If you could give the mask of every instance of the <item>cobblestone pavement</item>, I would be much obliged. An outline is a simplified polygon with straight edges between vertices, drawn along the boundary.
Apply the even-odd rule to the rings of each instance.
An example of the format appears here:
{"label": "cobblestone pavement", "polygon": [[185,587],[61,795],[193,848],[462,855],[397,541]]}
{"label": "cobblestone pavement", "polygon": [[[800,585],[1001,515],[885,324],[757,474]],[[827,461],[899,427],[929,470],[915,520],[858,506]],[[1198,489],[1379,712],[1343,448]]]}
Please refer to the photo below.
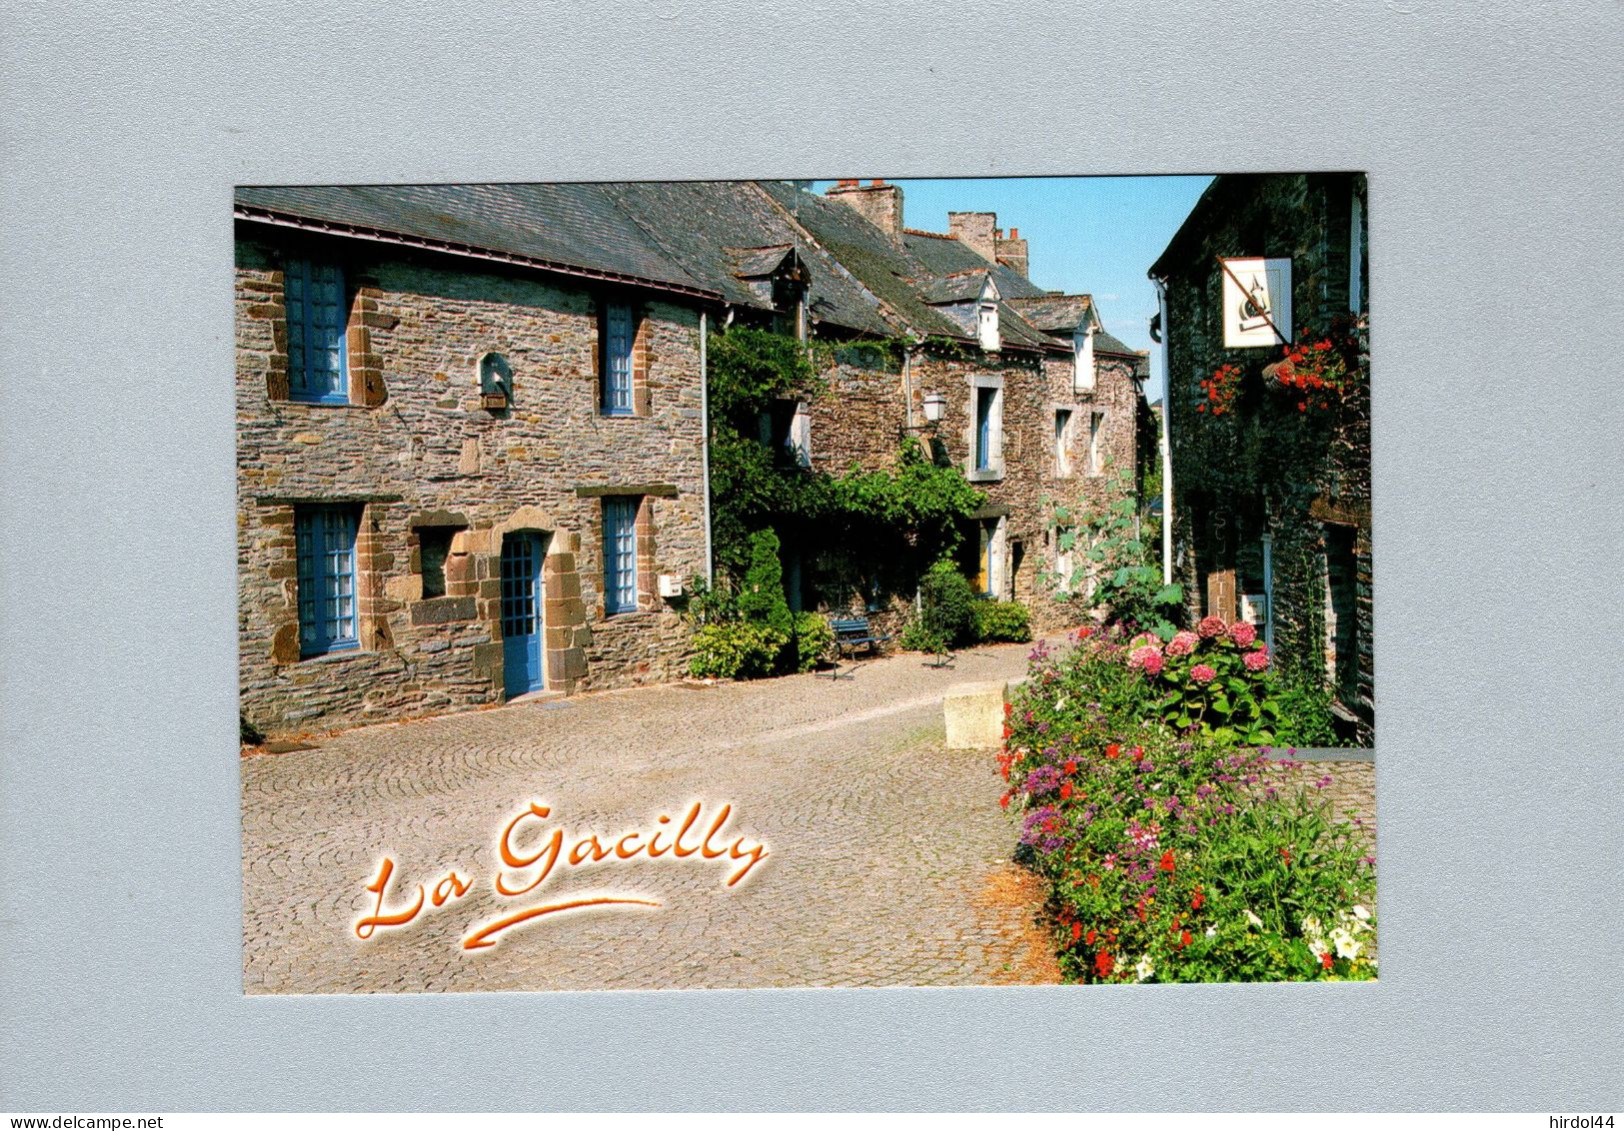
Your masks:
{"label": "cobblestone pavement", "polygon": [[[956,682],[1023,675],[1027,645],[981,647],[940,671],[909,654],[862,663],[849,680],[809,676],[698,689],[678,686],[600,693],[343,732],[293,754],[252,754],[243,759],[245,987],[249,993],[931,985],[1054,982],[1059,976],[1033,918],[1040,893],[1009,860],[1017,829],[996,803],[1003,787],[990,752],[942,750],[941,695]],[[738,860],[636,856],[571,867],[562,859],[542,887],[524,897],[500,898],[493,889],[499,833],[534,800],[551,807],[550,817],[526,822],[525,846],[563,828],[565,853],[578,838],[653,832],[662,813],[678,824],[696,799],[706,804],[690,848],[725,801],[734,807],[718,844],[763,842],[768,854],[737,887],[724,884]],[[470,889],[405,925],[359,941],[353,927],[377,902],[365,889],[386,854],[395,864],[386,913],[454,869]],[[470,951],[461,942],[477,928],[529,907],[601,895],[634,895],[660,904],[589,908],[537,918],[499,934],[494,947]],[[503,869],[518,887],[536,873]]]}

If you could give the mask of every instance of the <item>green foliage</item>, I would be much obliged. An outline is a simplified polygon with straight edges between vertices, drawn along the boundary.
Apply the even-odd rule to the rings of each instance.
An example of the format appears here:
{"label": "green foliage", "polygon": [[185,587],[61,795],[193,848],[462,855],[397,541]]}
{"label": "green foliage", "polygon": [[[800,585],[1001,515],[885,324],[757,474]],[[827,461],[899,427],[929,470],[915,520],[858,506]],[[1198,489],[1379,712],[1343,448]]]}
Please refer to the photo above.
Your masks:
{"label": "green foliage", "polygon": [[1145,717],[1123,684],[1124,672],[1142,681],[1141,671],[1125,667],[1120,643],[1090,635],[1065,655],[1036,649],[1030,678],[1014,695],[1001,768],[1011,787],[1005,799],[1025,810],[1021,839],[1030,866],[1048,882],[1057,953],[1066,979],[1091,982],[1364,979],[1374,977],[1374,864],[1358,826],[1336,820],[1323,798],[1332,778],[1314,767],[1228,747],[1204,732],[1182,734],[1153,717]]}
{"label": "green foliage", "polygon": [[699,678],[752,679],[775,674],[789,637],[768,626],[743,621],[712,623],[701,626],[695,632],[692,641],[695,651],[690,663],[690,673]]}
{"label": "green foliage", "polygon": [[[984,499],[955,468],[936,466],[913,438],[903,440],[894,470],[850,473],[840,476],[784,464],[779,453],[761,443],[759,420],[780,398],[816,399],[826,388],[804,346],[796,338],[745,328],[734,328],[708,338],[708,373],[711,414],[711,478],[713,545],[718,566],[730,577],[741,578],[750,566],[750,536],[767,526],[813,531],[827,543],[867,547],[877,560],[927,562],[953,550],[960,538],[958,523],[976,510]],[[819,359],[831,363],[854,352],[876,363],[889,362],[900,345],[890,340],[817,347]]]}
{"label": "green foliage", "polygon": [[1061,551],[1083,550],[1073,558],[1080,561],[1070,578],[1059,579],[1070,593],[1082,594],[1091,573],[1096,578],[1089,604],[1090,610],[1103,616],[1105,624],[1149,630],[1168,640],[1183,620],[1183,590],[1179,584],[1164,584],[1153,545],[1141,537],[1131,473],[1123,472],[1114,477],[1108,490],[1115,500],[1102,510],[1074,513],[1070,507],[1055,506],[1053,521]]}
{"label": "green foliage", "polygon": [[985,495],[970,485],[956,468],[936,466],[915,438],[904,438],[894,470],[865,472],[853,471],[831,482],[830,511],[839,514],[846,526],[863,528],[871,536],[893,542],[895,551],[902,552],[899,535],[904,536],[916,558],[927,561],[950,554],[962,539],[961,524],[983,504]]}
{"label": "green foliage", "polygon": [[1332,695],[1323,685],[1307,686],[1292,684],[1281,688],[1276,697],[1278,715],[1273,739],[1277,745],[1292,747],[1337,747],[1346,744],[1336,730],[1331,709]]}
{"label": "green foliage", "polygon": [[920,583],[921,610],[910,633],[905,634],[905,642],[910,639],[922,650],[944,655],[955,646],[975,642],[975,607],[977,599],[970,584],[952,561],[944,559],[934,563]]}
{"label": "green foliage", "polygon": [[780,542],[774,530],[764,529],[751,535],[749,566],[739,590],[737,600],[740,615],[747,621],[772,628],[787,640],[793,631],[793,621],[783,588],[781,563],[779,558]]}
{"label": "green foliage", "polygon": [[982,600],[973,605],[973,618],[976,638],[983,642],[1027,642],[1031,640],[1030,614],[1026,606],[1013,602]]}
{"label": "green foliage", "polygon": [[266,736],[247,720],[245,715],[239,712],[240,728],[240,743],[244,745],[262,745]]}
{"label": "green foliage", "polygon": [[800,673],[810,672],[827,658],[835,640],[835,634],[828,620],[817,613],[808,611],[796,615],[794,621],[794,645],[796,656],[796,671]]}

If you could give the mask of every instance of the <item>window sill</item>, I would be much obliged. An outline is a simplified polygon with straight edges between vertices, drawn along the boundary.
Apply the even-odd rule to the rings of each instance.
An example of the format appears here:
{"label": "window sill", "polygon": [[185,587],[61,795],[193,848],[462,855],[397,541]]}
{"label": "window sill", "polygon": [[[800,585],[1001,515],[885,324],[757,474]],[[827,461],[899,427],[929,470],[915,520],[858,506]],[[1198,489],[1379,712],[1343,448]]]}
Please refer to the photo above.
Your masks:
{"label": "window sill", "polygon": [[985,469],[974,469],[966,472],[966,479],[970,482],[993,482],[1000,481],[1006,476],[1003,467],[994,467]]}
{"label": "window sill", "polygon": [[306,655],[301,654],[299,664],[316,663],[332,663],[368,654],[356,646],[338,648],[325,652]]}

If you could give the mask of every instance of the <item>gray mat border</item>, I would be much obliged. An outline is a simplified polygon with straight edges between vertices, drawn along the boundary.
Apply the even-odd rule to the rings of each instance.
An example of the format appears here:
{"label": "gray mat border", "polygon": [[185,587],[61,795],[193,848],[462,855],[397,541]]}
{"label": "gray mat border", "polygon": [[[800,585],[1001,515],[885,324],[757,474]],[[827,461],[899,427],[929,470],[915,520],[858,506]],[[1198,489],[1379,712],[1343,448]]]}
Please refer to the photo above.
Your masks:
{"label": "gray mat border", "polygon": [[[1300,3],[1272,10],[1174,0],[1084,6],[826,1],[770,12],[743,1],[495,12],[473,0],[409,0],[367,10],[269,0],[234,6],[12,4],[0,42],[0,826],[0,1109],[73,1110],[728,1107],[1499,1108],[1564,1111],[1620,1108],[1618,724],[1620,508],[1620,28],[1618,3]],[[252,999],[240,995],[229,189],[234,183],[1195,172],[1363,168],[1370,174],[1383,981],[1361,986],[730,992]]]}

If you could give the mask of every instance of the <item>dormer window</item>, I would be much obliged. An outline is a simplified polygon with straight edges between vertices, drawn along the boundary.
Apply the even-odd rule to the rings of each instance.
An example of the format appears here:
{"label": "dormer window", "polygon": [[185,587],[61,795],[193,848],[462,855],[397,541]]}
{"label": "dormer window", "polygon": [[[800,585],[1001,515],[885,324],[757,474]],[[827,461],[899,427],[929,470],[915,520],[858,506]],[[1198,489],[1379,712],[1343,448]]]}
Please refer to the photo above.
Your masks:
{"label": "dormer window", "polygon": [[1001,348],[997,307],[995,303],[982,302],[979,307],[978,323],[981,348],[989,352],[998,352]]}
{"label": "dormer window", "polygon": [[1093,344],[1094,325],[1086,323],[1076,331],[1074,338],[1075,369],[1074,390],[1080,392],[1087,392],[1095,389],[1096,377]]}

